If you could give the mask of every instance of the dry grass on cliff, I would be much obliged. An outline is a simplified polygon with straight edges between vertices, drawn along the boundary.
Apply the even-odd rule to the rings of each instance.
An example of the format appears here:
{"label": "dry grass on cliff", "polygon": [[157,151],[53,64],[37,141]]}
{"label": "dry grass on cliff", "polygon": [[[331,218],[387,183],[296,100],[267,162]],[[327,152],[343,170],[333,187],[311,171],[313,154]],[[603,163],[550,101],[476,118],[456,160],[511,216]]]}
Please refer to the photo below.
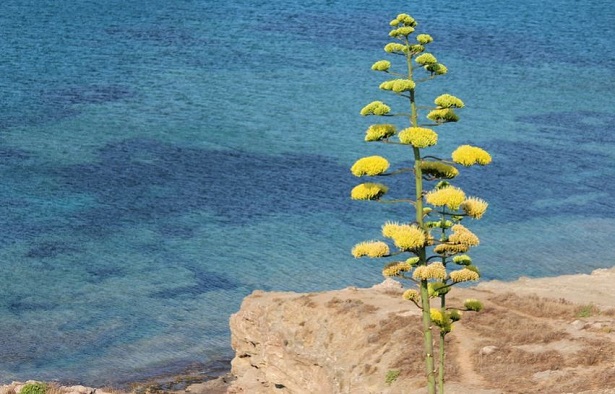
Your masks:
{"label": "dry grass on cliff", "polygon": [[[488,388],[501,390],[506,393],[523,393],[534,392],[567,393],[601,389],[607,387],[615,387],[615,351],[612,310],[604,312],[592,305],[578,305],[561,299],[551,300],[534,296],[521,297],[511,293],[492,296],[487,300],[485,310],[477,314],[465,314],[462,325],[478,338],[471,350],[473,367],[476,373],[483,377]],[[480,351],[492,346],[493,352]]]}

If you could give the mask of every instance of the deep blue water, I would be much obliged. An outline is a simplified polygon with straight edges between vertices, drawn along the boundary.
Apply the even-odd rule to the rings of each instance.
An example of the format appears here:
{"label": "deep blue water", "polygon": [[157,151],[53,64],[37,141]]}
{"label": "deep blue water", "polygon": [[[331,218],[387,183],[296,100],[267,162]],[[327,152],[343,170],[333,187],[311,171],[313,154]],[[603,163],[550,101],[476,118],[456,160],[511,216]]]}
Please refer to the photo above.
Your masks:
{"label": "deep blue water", "polygon": [[[461,97],[466,104],[460,123],[439,128],[441,142],[432,152],[444,156],[462,142],[481,145],[492,153],[495,162],[486,168],[464,170],[456,183],[491,203],[484,220],[471,224],[483,243],[473,254],[487,280],[585,272],[615,264],[615,10],[606,0],[539,2],[535,0],[396,3],[274,0],[256,5],[252,2],[94,0],[89,2],[8,0],[0,4],[0,280],[0,382],[29,378],[70,380],[92,385],[114,384],[190,368],[207,370],[217,361],[230,358],[228,318],[253,289],[317,291],[354,285],[369,286],[380,281],[380,262],[355,261],[348,252],[356,242],[378,237],[381,223],[414,216],[408,208],[351,202],[348,192],[357,182],[347,170],[358,157],[379,153],[402,166],[410,152],[399,147],[363,144],[363,132],[372,121],[357,114],[363,105],[377,99],[396,101],[376,89],[382,77],[368,70],[372,63],[384,57],[389,21],[399,12],[410,12],[435,39],[430,49],[449,69],[449,76],[421,86],[419,99],[427,103],[445,91]],[[408,180],[395,178],[390,186],[399,195]]]}

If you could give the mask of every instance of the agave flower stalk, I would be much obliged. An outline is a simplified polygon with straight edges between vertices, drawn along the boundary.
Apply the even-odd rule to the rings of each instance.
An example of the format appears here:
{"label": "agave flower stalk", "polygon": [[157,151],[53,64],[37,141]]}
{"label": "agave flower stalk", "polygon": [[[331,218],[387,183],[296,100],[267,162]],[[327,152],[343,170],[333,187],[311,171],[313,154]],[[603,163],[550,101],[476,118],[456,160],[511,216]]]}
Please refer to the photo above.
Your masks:
{"label": "agave flower stalk", "polygon": [[[460,309],[449,309],[445,296],[455,284],[479,279],[480,273],[466,253],[479,244],[478,237],[460,223],[466,218],[481,219],[489,204],[479,198],[466,196],[463,190],[449,183],[459,172],[457,166],[488,165],[492,158],[483,148],[463,144],[453,152],[449,161],[422,152],[437,145],[440,136],[431,128],[460,121],[456,110],[465,107],[462,100],[450,94],[443,94],[437,97],[430,106],[418,105],[417,92],[421,84],[447,74],[448,69],[431,53],[425,50],[434,40],[429,34],[419,34],[411,39],[419,23],[408,14],[400,14],[390,22],[391,30],[388,35],[395,40],[384,47],[385,53],[400,56],[405,62],[402,71],[395,71],[391,60],[379,60],[372,65],[372,70],[396,77],[380,83],[380,88],[407,102],[409,112],[395,111],[392,106],[382,101],[374,101],[364,106],[360,112],[362,116],[386,117],[394,120],[405,119],[406,124],[400,126],[391,122],[374,124],[367,129],[364,140],[368,142],[377,142],[407,146],[412,152],[408,159],[410,167],[390,170],[390,162],[382,156],[371,156],[359,159],[350,169],[356,177],[388,177],[413,173],[414,199],[387,199],[386,195],[389,189],[384,183],[366,182],[358,185],[350,192],[353,200],[369,200],[388,203],[411,203],[414,209],[414,216],[408,223],[388,222],[382,227],[382,234],[390,243],[373,240],[357,244],[351,253],[356,257],[385,258],[407,254],[411,256],[406,260],[387,263],[382,272],[384,276],[408,280],[419,288],[408,288],[402,296],[421,309],[427,390],[429,394],[444,393],[445,372],[445,336],[451,331],[453,323],[461,318]],[[439,366],[435,368],[433,328],[439,329]],[[478,311],[483,307],[478,300],[467,300],[462,308],[469,311]],[[430,301],[438,297],[440,301],[438,308],[432,308]],[[440,232],[439,240],[435,239],[431,231],[438,228]],[[448,271],[452,263],[462,267],[458,270]],[[424,187],[431,182],[436,182],[427,193]],[[421,124],[421,110],[428,123]]]}

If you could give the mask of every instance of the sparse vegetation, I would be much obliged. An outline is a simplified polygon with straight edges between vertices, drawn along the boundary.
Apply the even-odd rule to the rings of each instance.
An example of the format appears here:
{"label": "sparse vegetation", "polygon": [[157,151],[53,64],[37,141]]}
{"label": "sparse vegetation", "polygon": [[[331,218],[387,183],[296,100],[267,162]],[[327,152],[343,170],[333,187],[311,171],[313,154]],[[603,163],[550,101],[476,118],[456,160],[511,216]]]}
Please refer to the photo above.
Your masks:
{"label": "sparse vegetation", "polygon": [[390,385],[392,383],[398,378],[400,374],[400,370],[389,370],[386,375],[385,380],[386,383]]}
{"label": "sparse vegetation", "polygon": [[[535,296],[523,297],[510,293],[493,296],[486,305],[488,312],[469,316],[463,324],[480,338],[472,352],[472,361],[475,369],[486,381],[486,387],[501,390],[507,393],[547,392],[556,393],[586,392],[585,391],[615,387],[615,370],[612,363],[615,346],[613,342],[613,334],[601,329],[594,331],[586,325],[574,327],[570,323],[576,318],[579,310],[586,309],[587,305],[577,305],[565,300],[546,299]],[[479,350],[490,346],[497,350],[485,353]],[[612,319],[608,319],[608,324],[613,324]],[[593,313],[598,309],[594,306]]]}
{"label": "sparse vegetation", "polygon": [[586,318],[599,314],[600,312],[599,308],[592,304],[586,304],[588,305],[583,305],[577,308],[577,311],[576,316],[579,318]]}

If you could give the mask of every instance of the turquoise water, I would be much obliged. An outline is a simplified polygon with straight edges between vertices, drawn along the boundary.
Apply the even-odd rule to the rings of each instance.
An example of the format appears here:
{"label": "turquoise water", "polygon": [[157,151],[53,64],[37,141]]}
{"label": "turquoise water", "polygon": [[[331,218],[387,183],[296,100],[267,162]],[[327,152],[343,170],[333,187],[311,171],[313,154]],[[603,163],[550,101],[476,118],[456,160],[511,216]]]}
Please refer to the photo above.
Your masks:
{"label": "turquoise water", "polygon": [[[495,161],[490,167],[462,172],[458,184],[491,202],[485,219],[472,225],[483,243],[474,253],[486,280],[586,272],[615,264],[615,29],[615,9],[606,1],[575,2],[571,0],[546,3],[533,0],[400,3],[274,0],[256,6],[249,1],[91,1],[87,2],[7,0],[0,3],[0,218],[0,355],[0,382],[29,378],[74,381],[91,385],[118,384],[155,375],[178,373],[189,368],[212,373],[233,355],[229,345],[228,318],[253,289],[317,291],[354,285],[369,286],[380,281],[380,262],[355,261],[348,252],[356,242],[378,237],[381,223],[413,216],[407,208],[350,202],[348,192],[356,182],[347,170],[358,157],[381,153],[398,165],[409,158],[406,149],[362,144],[364,130],[372,121],[357,114],[363,105],[375,99],[391,99],[376,89],[381,79],[368,68],[383,56],[389,20],[401,11],[412,13],[435,39],[432,50],[451,72],[428,86],[419,93],[426,103],[445,91],[461,97],[467,105],[458,124],[443,126],[438,151],[444,155],[461,143],[479,144],[491,152]],[[398,179],[391,185],[399,191],[406,180]]]}

